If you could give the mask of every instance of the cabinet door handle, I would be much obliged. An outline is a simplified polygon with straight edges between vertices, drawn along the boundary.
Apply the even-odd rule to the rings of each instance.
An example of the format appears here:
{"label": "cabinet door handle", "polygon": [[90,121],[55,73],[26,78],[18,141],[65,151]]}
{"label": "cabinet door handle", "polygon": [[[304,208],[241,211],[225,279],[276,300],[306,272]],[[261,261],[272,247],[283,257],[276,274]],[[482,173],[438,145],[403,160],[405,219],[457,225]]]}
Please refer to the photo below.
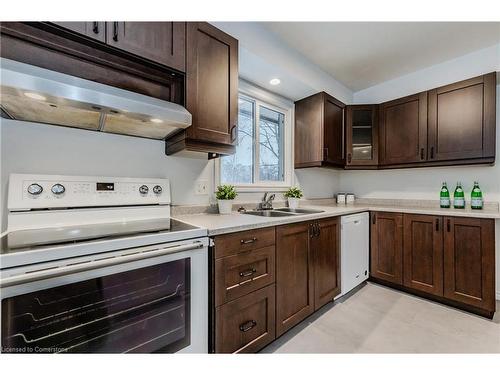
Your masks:
{"label": "cabinet door handle", "polygon": [[352,156],[350,152],[349,154],[348,152],[347,159],[348,164],[350,164],[352,160]]}
{"label": "cabinet door handle", "polygon": [[375,225],[376,223],[376,216],[375,212],[372,216],[372,224]]}
{"label": "cabinet door handle", "polygon": [[433,159],[434,157],[434,147],[431,147],[430,152],[430,158]]}
{"label": "cabinet door handle", "polygon": [[314,223],[311,223],[310,225],[309,232],[310,238],[314,237],[315,232],[314,229]]}
{"label": "cabinet door handle", "polygon": [[240,240],[240,244],[248,244],[253,243],[257,241],[257,239],[255,236],[254,238],[245,240],[244,239]]}
{"label": "cabinet door handle", "polygon": [[451,230],[451,220],[449,219],[447,219],[447,232],[450,232]]}
{"label": "cabinet door handle", "polygon": [[420,152],[420,156],[421,160],[424,160],[424,148],[421,148]]}
{"label": "cabinet door handle", "polygon": [[113,22],[113,37],[112,37],[115,42],[119,41],[118,40],[118,22]]}
{"label": "cabinet door handle", "polygon": [[98,34],[99,34],[99,23],[97,22],[93,22],[93,29],[92,27],[93,33]]}
{"label": "cabinet door handle", "polygon": [[328,148],[324,148],[324,159],[327,160],[328,160],[329,153],[329,149]]}
{"label": "cabinet door handle", "polygon": [[436,219],[435,223],[436,229],[436,231],[439,231],[439,219]]}
{"label": "cabinet door handle", "polygon": [[245,332],[246,332],[254,328],[257,324],[258,323],[254,320],[249,320],[249,321],[242,323],[239,327],[240,331]]}
{"label": "cabinet door handle", "polygon": [[257,272],[255,268],[250,269],[246,270],[245,270],[239,273],[240,277],[247,277],[252,275]]}
{"label": "cabinet door handle", "polygon": [[316,223],[317,231],[316,237],[319,237],[320,236],[321,228],[319,223]]}

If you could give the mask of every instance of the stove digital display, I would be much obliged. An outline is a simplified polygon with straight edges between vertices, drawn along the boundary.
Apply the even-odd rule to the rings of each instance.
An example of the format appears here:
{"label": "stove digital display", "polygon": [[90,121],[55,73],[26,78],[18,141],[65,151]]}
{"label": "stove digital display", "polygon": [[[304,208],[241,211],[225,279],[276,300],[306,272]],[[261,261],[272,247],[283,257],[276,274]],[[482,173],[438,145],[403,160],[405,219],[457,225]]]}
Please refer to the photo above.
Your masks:
{"label": "stove digital display", "polygon": [[96,190],[99,191],[114,191],[114,183],[109,183],[97,182],[96,185]]}

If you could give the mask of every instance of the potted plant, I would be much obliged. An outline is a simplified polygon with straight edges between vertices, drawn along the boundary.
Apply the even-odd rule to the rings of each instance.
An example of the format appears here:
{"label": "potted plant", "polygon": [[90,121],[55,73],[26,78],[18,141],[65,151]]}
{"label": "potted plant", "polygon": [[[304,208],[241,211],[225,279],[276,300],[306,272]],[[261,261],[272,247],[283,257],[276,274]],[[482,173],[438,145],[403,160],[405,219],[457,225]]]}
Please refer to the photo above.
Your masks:
{"label": "potted plant", "polygon": [[215,194],[218,202],[219,214],[230,214],[232,210],[233,201],[237,194],[234,185],[219,185]]}
{"label": "potted plant", "polygon": [[288,200],[288,204],[289,208],[295,209],[298,208],[299,204],[299,200],[303,195],[303,193],[300,188],[296,187],[291,187],[291,188],[287,190],[284,194],[284,195]]}

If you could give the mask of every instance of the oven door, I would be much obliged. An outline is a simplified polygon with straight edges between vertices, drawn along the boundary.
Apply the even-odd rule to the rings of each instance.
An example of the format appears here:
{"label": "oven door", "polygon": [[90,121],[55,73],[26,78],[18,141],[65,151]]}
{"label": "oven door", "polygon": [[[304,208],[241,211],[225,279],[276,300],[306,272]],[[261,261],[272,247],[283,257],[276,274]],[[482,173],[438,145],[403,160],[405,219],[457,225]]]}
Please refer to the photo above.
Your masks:
{"label": "oven door", "polygon": [[207,239],[200,239],[132,249],[103,254],[4,270],[1,276],[1,331],[2,353],[161,353],[184,352],[206,353],[208,344],[207,329],[208,302],[207,289]]}

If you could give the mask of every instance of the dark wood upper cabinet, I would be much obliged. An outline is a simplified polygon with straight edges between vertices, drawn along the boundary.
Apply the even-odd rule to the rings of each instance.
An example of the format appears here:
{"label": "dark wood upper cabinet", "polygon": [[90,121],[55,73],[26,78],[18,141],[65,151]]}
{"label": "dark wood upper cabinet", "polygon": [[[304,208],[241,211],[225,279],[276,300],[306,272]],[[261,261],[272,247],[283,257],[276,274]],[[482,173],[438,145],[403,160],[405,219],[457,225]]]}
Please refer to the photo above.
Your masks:
{"label": "dark wood upper cabinet", "polygon": [[345,104],[324,92],[316,94],[298,101],[295,104],[295,168],[299,168],[325,166],[338,166],[343,167],[344,163],[344,112]]}
{"label": "dark wood upper cabinet", "polygon": [[469,305],[491,312],[495,312],[495,227],[494,220],[470,218],[446,217],[444,233],[444,296],[449,299]]}
{"label": "dark wood upper cabinet", "polygon": [[276,336],[278,337],[308,316],[314,311],[314,306],[313,261],[310,249],[310,245],[311,223],[302,223],[280,226],[276,228]]}
{"label": "dark wood upper cabinet", "polygon": [[106,22],[106,43],[121,50],[137,55],[141,57],[178,70],[184,72],[185,70],[185,53],[186,49],[185,38],[185,32],[186,24],[183,22]]}
{"label": "dark wood upper cabinet", "polygon": [[317,226],[316,235],[312,237],[310,245],[313,259],[314,271],[314,306],[315,310],[332,301],[340,292],[340,221],[338,217],[336,218],[321,220],[315,224]]}
{"label": "dark wood upper cabinet", "polygon": [[166,153],[172,154],[185,149],[189,150],[223,154],[229,154],[234,153],[237,134],[238,96],[238,41],[234,38],[211,25],[203,22],[187,23],[186,80],[186,106],[192,115],[192,124],[187,130],[176,135],[167,140]]}
{"label": "dark wood upper cabinet", "polygon": [[430,161],[440,161],[495,157],[495,135],[496,121],[495,117],[496,95],[496,72],[445,86],[429,91],[429,137],[428,156]]}
{"label": "dark wood upper cabinet", "polygon": [[359,166],[363,167],[370,166],[376,167],[378,163],[378,105],[348,105],[346,109],[345,134],[346,144],[346,168]]}
{"label": "dark wood upper cabinet", "polygon": [[403,281],[403,215],[398,213],[378,212],[371,212],[371,240],[370,263],[370,276],[382,280],[401,285]]}
{"label": "dark wood upper cabinet", "polygon": [[96,22],[51,22],[54,24],[77,33],[99,41],[104,43],[106,40],[106,22],[100,22],[94,21]]}
{"label": "dark wood upper cabinet", "polygon": [[[0,53],[2,57],[108,85],[135,92],[145,95],[180,104],[184,104],[184,76],[165,66],[153,63],[138,56],[118,53],[116,49],[90,39],[84,33],[92,32],[92,22],[74,23],[67,25],[37,22],[24,23],[20,22],[2,22],[0,26],[2,47]],[[99,33],[104,33],[104,29],[99,25]]]}
{"label": "dark wood upper cabinet", "polygon": [[438,216],[422,215],[414,215],[404,214],[404,238],[403,265],[404,285],[410,288],[422,291],[439,296],[443,296],[443,231],[442,224],[443,218]]}
{"label": "dark wood upper cabinet", "polygon": [[384,103],[380,105],[380,164],[384,165],[413,163],[425,161],[427,153],[427,92],[418,94]]}

